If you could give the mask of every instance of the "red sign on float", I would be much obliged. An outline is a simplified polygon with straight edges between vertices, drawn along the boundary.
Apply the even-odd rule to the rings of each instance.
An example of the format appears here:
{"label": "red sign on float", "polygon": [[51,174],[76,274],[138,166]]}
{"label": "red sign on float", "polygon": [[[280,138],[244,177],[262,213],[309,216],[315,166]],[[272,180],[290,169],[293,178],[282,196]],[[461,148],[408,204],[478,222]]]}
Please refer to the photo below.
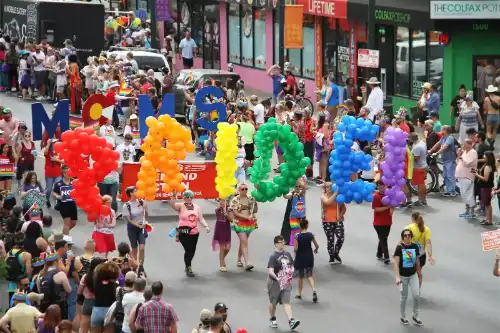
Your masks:
{"label": "red sign on float", "polygon": [[347,18],[347,0],[296,0],[296,5],[303,5],[304,9],[304,14],[309,14],[319,16],[332,17],[344,19]]}

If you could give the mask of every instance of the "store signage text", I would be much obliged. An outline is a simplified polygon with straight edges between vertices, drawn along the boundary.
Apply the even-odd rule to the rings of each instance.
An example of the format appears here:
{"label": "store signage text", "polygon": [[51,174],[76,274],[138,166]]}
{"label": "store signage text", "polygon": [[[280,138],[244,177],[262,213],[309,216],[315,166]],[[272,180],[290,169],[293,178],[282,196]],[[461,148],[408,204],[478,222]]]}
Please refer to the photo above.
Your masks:
{"label": "store signage text", "polygon": [[347,0],[296,0],[296,5],[304,5],[304,13],[313,15],[330,17],[343,18],[347,18]]}
{"label": "store signage text", "polygon": [[380,21],[389,21],[395,23],[400,23],[409,24],[411,20],[411,14],[406,13],[398,12],[383,10],[375,10],[375,18]]}
{"label": "store signage text", "polygon": [[487,31],[489,27],[488,24],[472,24],[472,29],[475,31]]}
{"label": "store signage text", "polygon": [[461,2],[449,1],[431,1],[430,13],[431,19],[498,19],[500,16],[500,0],[484,0],[482,1],[465,1]]}

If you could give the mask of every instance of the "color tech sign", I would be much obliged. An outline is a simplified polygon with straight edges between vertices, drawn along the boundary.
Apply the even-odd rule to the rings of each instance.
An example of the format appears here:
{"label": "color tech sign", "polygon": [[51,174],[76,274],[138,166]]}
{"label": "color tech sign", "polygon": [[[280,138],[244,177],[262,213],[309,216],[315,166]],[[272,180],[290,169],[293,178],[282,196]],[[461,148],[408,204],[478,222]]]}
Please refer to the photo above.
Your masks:
{"label": "color tech sign", "polygon": [[485,0],[483,1],[431,1],[430,8],[430,15],[431,19],[500,19],[500,0]]}

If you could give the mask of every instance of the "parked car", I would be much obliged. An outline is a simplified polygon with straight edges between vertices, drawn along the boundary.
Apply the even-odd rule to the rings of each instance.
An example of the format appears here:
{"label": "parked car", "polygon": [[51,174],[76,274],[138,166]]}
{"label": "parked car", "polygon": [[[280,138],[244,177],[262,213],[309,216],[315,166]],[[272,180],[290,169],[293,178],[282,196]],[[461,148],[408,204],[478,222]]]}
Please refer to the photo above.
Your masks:
{"label": "parked car", "polygon": [[131,52],[137,62],[138,66],[140,70],[144,70],[149,67],[154,70],[156,78],[162,82],[163,78],[162,70],[165,66],[170,69],[168,62],[164,55],[160,54],[158,50],[153,49],[135,48],[122,48],[112,47],[107,54],[108,57],[113,54],[120,59],[125,60],[127,53]]}
{"label": "parked car", "polygon": [[[178,114],[185,117],[187,122],[187,114],[188,110],[186,106],[185,95],[185,90],[189,88],[198,89],[206,79],[217,80],[221,82],[223,86],[226,86],[227,79],[231,78],[232,82],[228,88],[235,89],[236,83],[240,78],[239,74],[232,72],[220,70],[206,69],[192,69],[190,70],[181,70],[177,76],[174,83],[175,105],[176,114]],[[187,78],[191,75],[191,79]]]}

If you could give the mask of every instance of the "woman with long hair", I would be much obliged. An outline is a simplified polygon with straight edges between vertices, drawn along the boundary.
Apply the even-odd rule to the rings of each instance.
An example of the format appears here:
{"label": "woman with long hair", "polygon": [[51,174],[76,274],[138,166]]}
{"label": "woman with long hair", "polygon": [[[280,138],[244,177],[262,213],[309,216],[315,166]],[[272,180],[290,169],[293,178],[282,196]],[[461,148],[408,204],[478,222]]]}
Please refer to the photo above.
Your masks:
{"label": "woman with long hair", "polygon": [[484,225],[493,225],[492,218],[492,208],[491,204],[492,198],[492,194],[494,186],[494,178],[496,167],[495,156],[492,151],[485,151],[484,156],[485,162],[483,166],[480,170],[474,170],[475,177],[478,179],[478,186],[480,189],[480,194],[481,206],[485,208],[486,215],[484,220],[479,224]]}
{"label": "woman with long hair", "polygon": [[106,259],[96,257],[91,260],[89,269],[87,273],[81,278],[79,287],[78,292],[78,298],[81,300],[83,297],[83,302],[80,323],[80,333],[88,333],[90,326],[90,320],[95,300],[94,287],[94,272],[96,267],[100,264],[106,262]]}
{"label": "woman with long hair", "polygon": [[16,152],[15,157],[15,162],[17,166],[16,178],[18,182],[18,188],[21,188],[21,181],[25,173],[34,170],[35,158],[36,148],[34,143],[32,140],[32,135],[30,131],[25,131],[21,143],[15,147]]}
{"label": "woman with long hair", "polygon": [[75,227],[78,219],[78,213],[76,204],[74,199],[70,194],[73,190],[72,181],[68,174],[68,168],[63,166],[62,171],[63,178],[54,184],[52,195],[57,199],[57,203],[55,207],[59,212],[63,220],[63,232],[65,235],[69,235],[70,230]]}
{"label": "woman with long hair", "polygon": [[56,329],[59,324],[62,320],[61,309],[58,304],[53,304],[48,307],[45,312],[43,319],[38,320],[38,326],[37,324],[38,329],[37,333],[56,333]]}
{"label": "woman with long hair", "polygon": [[[25,234],[22,232],[16,232],[14,235],[13,245],[12,249],[8,250],[7,256],[15,256],[18,260],[21,266],[21,274],[25,274],[28,276],[32,276],[32,257],[29,252],[24,250]],[[7,276],[8,286],[9,299],[8,300],[10,305],[10,301],[15,292],[17,287],[16,283],[17,277],[11,277]]]}
{"label": "woman with long hair", "polygon": [[57,154],[54,150],[54,144],[59,140],[55,139],[49,139],[47,144],[44,148],[45,166],[44,170],[45,172],[47,207],[49,208],[51,207],[50,200],[52,193],[54,185],[61,179],[62,175],[62,171],[61,166],[62,162],[59,158]]}
{"label": "woman with long hair", "polygon": [[35,202],[30,194],[33,191],[44,193],[35,171],[29,171],[24,178],[24,183],[22,187],[20,187],[21,191],[21,195],[20,197],[23,201],[23,213],[26,220],[29,220],[29,214],[27,214],[29,210],[34,208],[33,206]]}
{"label": "woman with long hair", "polygon": [[316,159],[319,163],[319,176],[315,179],[318,184],[322,184],[326,180],[327,170],[329,162],[329,153],[330,151],[328,142],[329,140],[330,132],[329,123],[325,121],[326,114],[320,113],[316,132],[315,143],[316,155]]}
{"label": "woman with long hair", "polygon": [[[436,262],[432,254],[431,232],[429,227],[424,224],[424,220],[422,215],[418,212],[414,212],[412,215],[412,223],[407,226],[407,229],[411,230],[412,234],[412,242],[418,245],[420,254],[419,258],[421,270],[425,266],[427,259],[428,254],[430,265],[434,265]],[[419,280],[419,286],[421,289],[423,280],[422,275],[420,275]]]}
{"label": "woman with long hair", "polygon": [[69,85],[70,92],[71,112],[74,113],[81,108],[82,86],[82,81],[80,75],[79,67],[77,63],[78,59],[76,54],[70,54],[68,58],[67,74],[70,80]]}
{"label": "woman with long hair", "polygon": [[[110,213],[105,216],[101,214],[98,219],[95,223],[94,231],[91,238],[95,241],[95,245],[96,251],[100,254],[104,254],[104,257],[107,258],[109,252],[113,252],[116,248],[114,234],[113,229],[116,225],[116,215],[115,210],[111,209]],[[110,207],[111,207],[112,197],[108,195],[104,195],[102,198],[102,203]]]}
{"label": "woman with long hair", "polygon": [[114,333],[114,326],[105,326],[105,318],[109,309],[116,299],[116,289],[118,285],[118,280],[120,273],[120,268],[116,263],[108,261],[97,266],[94,271],[93,278],[93,287],[95,298],[94,305],[92,309],[91,320],[90,319],[92,333]]}
{"label": "woman with long hair", "polygon": [[218,205],[216,209],[216,222],[215,226],[212,244],[212,248],[214,251],[219,250],[220,271],[225,272],[227,271],[225,259],[231,248],[231,226],[229,218],[228,205],[228,201],[225,199],[218,199]]}
{"label": "woman with long hair", "polygon": [[38,258],[42,252],[40,248],[37,245],[37,241],[39,238],[43,238],[42,229],[39,223],[34,221],[32,222],[28,222],[29,224],[26,229],[25,234],[24,249],[31,254],[33,258]]}
{"label": "woman with long hair", "polygon": [[171,207],[179,214],[179,220],[177,228],[179,236],[179,241],[182,245],[184,249],[184,256],[185,272],[188,277],[194,277],[191,265],[195,254],[199,236],[198,224],[202,225],[208,234],[210,232],[210,228],[203,216],[200,207],[192,202],[193,201],[194,193],[187,189],[182,195],[184,202],[174,202],[177,197],[177,192],[174,191],[173,198],[170,202]]}
{"label": "woman with long hair", "polygon": [[[15,160],[13,154],[12,148],[9,144],[5,142],[0,145],[0,167],[6,167],[10,165],[12,168],[12,173],[14,170],[14,164]],[[13,176],[0,176],[0,190],[6,190],[10,191],[11,189]]]}
{"label": "woman with long hair", "polygon": [[234,196],[230,203],[230,210],[233,222],[232,228],[236,233],[239,239],[239,243],[237,259],[237,266],[242,267],[246,264],[245,269],[250,272],[255,266],[249,262],[249,239],[250,235],[257,227],[257,222],[256,215],[258,211],[258,206],[256,201],[248,192],[248,186],[245,182],[238,185],[238,194]]}

